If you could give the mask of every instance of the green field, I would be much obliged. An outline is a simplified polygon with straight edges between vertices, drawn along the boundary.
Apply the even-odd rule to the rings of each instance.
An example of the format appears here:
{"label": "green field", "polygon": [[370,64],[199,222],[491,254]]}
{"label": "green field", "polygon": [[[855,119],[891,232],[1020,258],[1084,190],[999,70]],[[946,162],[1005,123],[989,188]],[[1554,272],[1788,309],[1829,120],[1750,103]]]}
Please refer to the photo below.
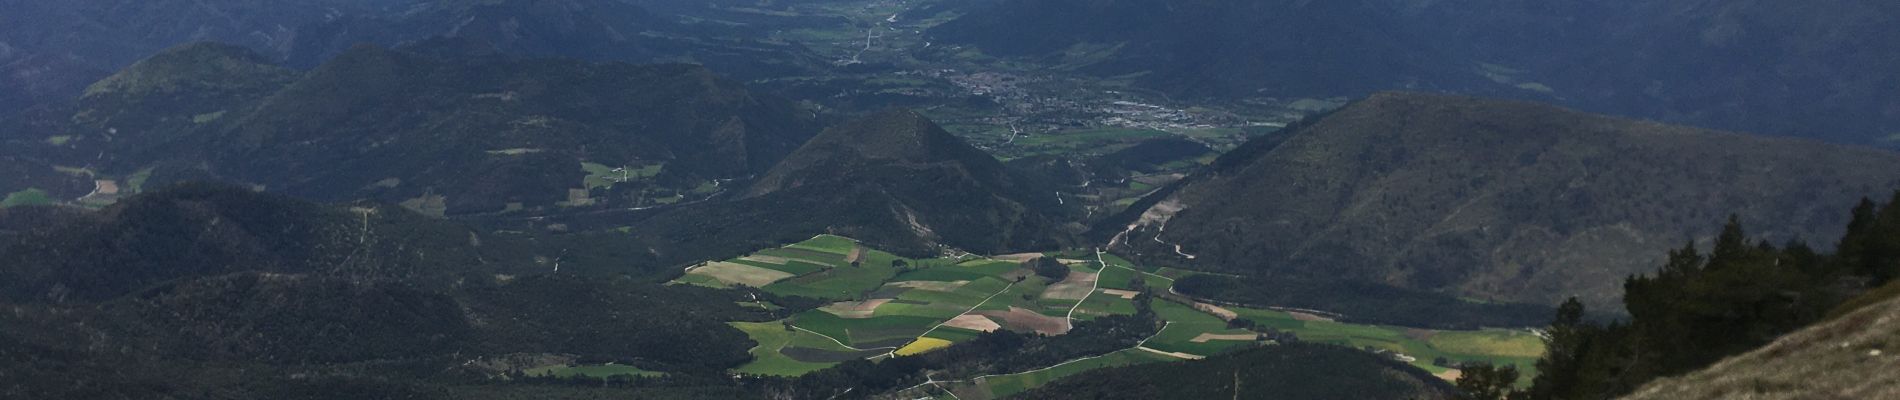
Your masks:
{"label": "green field", "polygon": [[1442,331],[1386,326],[1352,324],[1328,321],[1300,321],[1285,312],[1229,307],[1243,318],[1251,320],[1258,325],[1293,332],[1303,341],[1335,344],[1358,348],[1371,348],[1388,350],[1416,358],[1410,364],[1434,373],[1444,372],[1446,368],[1431,365],[1435,358],[1442,357],[1453,363],[1474,361],[1515,365],[1521,371],[1527,371],[1520,382],[1527,382],[1534,373],[1534,362],[1543,354],[1543,343],[1535,334],[1520,330],[1489,329],[1477,331]]}
{"label": "green field", "polygon": [[625,171],[615,171],[616,167],[590,162],[582,162],[581,167],[586,174],[583,180],[583,186],[588,189],[610,187],[623,181],[646,180],[658,175],[665,168],[663,163],[647,165],[637,167],[627,166]]}
{"label": "green field", "polygon": [[1108,315],[1133,315],[1136,311],[1133,300],[1105,294],[1099,290],[1087,298],[1077,310],[1075,317],[1079,320],[1089,320]]}
{"label": "green field", "polygon": [[839,236],[827,235],[820,235],[800,243],[793,244],[786,247],[812,250],[843,255],[848,253],[858,244],[853,240]]}
{"label": "green field", "polygon": [[757,323],[733,322],[731,325],[746,333],[758,345],[750,350],[753,361],[734,369],[735,372],[760,375],[795,376],[829,367],[836,363],[824,363],[802,362],[780,353],[782,349],[790,347],[800,347],[843,352],[850,350],[816,334],[793,330],[787,331],[781,322],[761,322]]}
{"label": "green field", "polygon": [[[877,289],[897,273],[891,264],[900,258],[889,253],[865,248],[856,267],[844,261],[858,244],[851,239],[828,235],[820,235],[809,240],[780,248],[760,250],[751,255],[726,261],[733,263],[790,273],[793,277],[764,286],[764,290],[778,295],[799,296],[841,301],[854,299],[863,292]],[[727,286],[707,275],[690,272],[673,282],[706,286],[721,287]]]}
{"label": "green field", "polygon": [[31,188],[9,194],[2,200],[0,200],[0,208],[4,208],[20,206],[41,205],[47,205],[56,204],[57,200],[53,199],[48,193],[36,188]]}
{"label": "green field", "polygon": [[1203,356],[1210,356],[1230,350],[1253,345],[1254,341],[1212,340],[1199,343],[1192,342],[1195,338],[1205,334],[1228,335],[1250,335],[1252,332],[1242,329],[1229,329],[1227,322],[1210,314],[1193,309],[1185,305],[1169,301],[1154,301],[1152,306],[1158,316],[1169,322],[1168,326],[1147,342],[1146,347],[1169,352],[1177,352]]}
{"label": "green field", "polygon": [[959,385],[959,393],[966,391],[972,392],[981,397],[1000,398],[1023,392],[1059,379],[1096,369],[1156,362],[1178,361],[1176,359],[1140,350],[1130,349],[1107,354],[1101,357],[1061,365],[1046,369],[1021,373],[988,377],[976,380],[973,384]]}

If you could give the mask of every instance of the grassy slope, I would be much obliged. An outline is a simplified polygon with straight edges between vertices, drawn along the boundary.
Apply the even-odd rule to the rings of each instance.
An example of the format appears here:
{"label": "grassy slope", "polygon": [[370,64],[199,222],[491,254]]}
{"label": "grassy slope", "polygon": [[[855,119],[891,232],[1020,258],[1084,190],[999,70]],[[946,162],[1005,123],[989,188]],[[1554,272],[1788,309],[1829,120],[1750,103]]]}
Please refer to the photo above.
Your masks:
{"label": "grassy slope", "polygon": [[1637,400],[1660,399],[1703,399],[1730,398],[1745,394],[1754,399],[1859,398],[1900,398],[1900,383],[1893,371],[1900,369],[1900,300],[1888,300],[1788,335],[1763,348],[1724,360],[1702,371],[1651,382],[1628,398]]}

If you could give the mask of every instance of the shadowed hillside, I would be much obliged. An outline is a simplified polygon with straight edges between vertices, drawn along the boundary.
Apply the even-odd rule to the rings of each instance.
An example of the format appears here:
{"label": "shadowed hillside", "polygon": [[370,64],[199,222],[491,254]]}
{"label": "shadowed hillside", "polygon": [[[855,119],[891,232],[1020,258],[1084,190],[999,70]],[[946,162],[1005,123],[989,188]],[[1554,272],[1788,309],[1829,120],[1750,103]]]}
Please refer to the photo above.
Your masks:
{"label": "shadowed hillside", "polygon": [[731,252],[801,240],[820,232],[860,238],[879,248],[907,254],[935,254],[947,248],[990,253],[1058,247],[1068,239],[1069,228],[1063,225],[1064,206],[1059,204],[1054,192],[1040,192],[1032,181],[1005,168],[999,161],[953,136],[913,111],[897,110],[877,114],[825,130],[760,178],[749,190],[746,198],[678,210],[637,225],[632,230],[650,240],[682,244],[683,249],[709,249],[713,237],[725,242],[723,250],[686,259],[717,258]]}

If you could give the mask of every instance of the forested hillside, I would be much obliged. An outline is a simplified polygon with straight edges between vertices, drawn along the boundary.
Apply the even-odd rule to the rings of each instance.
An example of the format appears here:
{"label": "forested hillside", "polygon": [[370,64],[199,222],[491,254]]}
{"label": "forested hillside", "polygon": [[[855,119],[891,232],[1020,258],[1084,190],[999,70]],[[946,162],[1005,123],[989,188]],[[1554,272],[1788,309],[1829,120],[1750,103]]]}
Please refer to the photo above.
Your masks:
{"label": "forested hillside", "polygon": [[820,232],[861,237],[880,248],[909,255],[932,255],[948,249],[995,253],[1060,247],[1072,240],[1071,209],[1059,204],[1054,191],[1042,191],[1034,180],[1007,169],[1001,162],[946,132],[931,121],[909,110],[891,110],[833,127],[808,142],[763,176],[740,199],[689,206],[632,226],[641,239],[692,252],[691,257],[668,253],[665,257],[684,261],[731,257],[737,252],[805,239]]}
{"label": "forested hillside", "polygon": [[761,174],[818,130],[812,115],[781,99],[756,94],[699,66],[603,64],[566,60],[516,61],[504,58],[432,53],[428,44],[405,51],[359,46],[303,75],[271,64],[255,53],[229,46],[196,43],[167,51],[97,83],[73,107],[8,126],[0,135],[27,158],[78,170],[136,191],[141,184],[209,179],[250,184],[310,199],[340,201],[368,198],[405,205],[439,215],[615,204],[637,206],[704,198],[716,191],[715,182]]}
{"label": "forested hillside", "polygon": [[10,313],[0,313],[1,396],[12,398],[281,398],[357,393],[374,397],[436,393],[538,368],[611,363],[687,376],[715,376],[748,359],[749,339],[725,322],[779,318],[773,311],[739,305],[749,298],[744,292],[655,285],[638,278],[658,271],[636,269],[644,264],[592,242],[601,235],[536,236],[479,231],[386,205],[321,206],[281,196],[228,187],[188,185],[136,196],[97,213],[58,207],[19,207],[0,210],[0,295]]}
{"label": "forested hillside", "polygon": [[1236,149],[1180,184],[1156,194],[1094,232],[1115,251],[1135,255],[1145,262],[1219,270],[1256,277],[1367,282],[1490,301],[1553,304],[1573,295],[1596,307],[1616,303],[1620,278],[1654,270],[1666,249],[1688,241],[1708,244],[1711,236],[1697,224],[1735,214],[1773,242],[1834,236],[1850,221],[1839,209],[1864,196],[1881,196],[1900,184],[1900,153],[1710,131],[1594,115],[1538,104],[1412,93],[1383,93]]}

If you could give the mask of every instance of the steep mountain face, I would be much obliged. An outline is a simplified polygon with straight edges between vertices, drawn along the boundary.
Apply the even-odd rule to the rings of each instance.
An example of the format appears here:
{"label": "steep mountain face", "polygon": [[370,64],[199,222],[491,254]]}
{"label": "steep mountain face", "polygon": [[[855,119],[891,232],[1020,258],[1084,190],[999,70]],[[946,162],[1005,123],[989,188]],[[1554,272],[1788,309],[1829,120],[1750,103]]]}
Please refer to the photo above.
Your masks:
{"label": "steep mountain face", "polygon": [[1658,0],[1553,4],[1535,1],[1470,2],[1394,0],[1316,2],[1293,0],[1202,1],[1016,0],[978,10],[930,31],[939,42],[972,45],[991,53],[1063,62],[1105,77],[1141,72],[1136,83],[1180,97],[1301,97],[1354,96],[1385,89],[1428,89],[1549,100],[1588,110],[1724,129],[1806,137],[1860,144],[1900,145],[1892,139],[1900,129],[1900,94],[1892,92],[1900,62],[1884,55],[1900,51],[1900,35],[1886,25],[1900,16],[1900,5],[1883,2],[1851,2]]}
{"label": "steep mountain face", "polygon": [[[679,191],[715,179],[740,178],[763,172],[817,130],[810,116],[784,100],[757,96],[699,66],[602,64],[552,60],[519,61],[487,57],[439,56],[361,46],[302,76],[267,63],[242,49],[213,45],[191,45],[166,52],[94,85],[65,120],[11,132],[7,139],[47,163],[85,168],[109,178],[146,174],[155,182],[212,178],[244,182],[317,200],[340,201],[363,198],[420,204],[420,208],[450,214],[566,204],[585,205],[636,198],[644,187]],[[583,171],[582,164],[647,169],[640,177],[628,171],[608,182],[607,171]]]}
{"label": "steep mountain face", "polygon": [[1455,399],[1456,390],[1442,380],[1416,368],[1373,354],[1349,348],[1314,344],[1287,344],[1269,346],[1183,363],[1159,363],[1099,370],[1068,377],[1024,393],[1015,398],[1048,399],[1203,399],[1220,398],[1253,399]]}
{"label": "steep mountain face", "polygon": [[1731,398],[1738,393],[1747,393],[1749,398],[1772,399],[1830,398],[1893,398],[1900,395],[1900,381],[1890,373],[1900,366],[1900,355],[1896,355],[1896,343],[1900,343],[1900,300],[1888,300],[1787,335],[1760,349],[1724,360],[1705,370],[1652,382],[1624,399],[1708,399]]}
{"label": "steep mountain face", "polygon": [[948,133],[924,117],[903,109],[876,114],[826,130],[790,155],[750,187],[742,199],[672,212],[635,227],[634,231],[655,239],[688,243],[716,238],[733,241],[730,247],[799,240],[827,232],[861,238],[879,248],[915,254],[935,254],[944,247],[983,252],[1055,247],[1068,237],[1060,216],[1066,212],[1053,193],[1040,191],[1032,181],[1005,168],[999,161]]}
{"label": "steep mountain face", "polygon": [[1666,250],[1690,240],[1708,240],[1700,221],[1718,221],[1733,212],[1750,226],[1779,227],[1761,234],[1772,240],[1829,238],[1839,233],[1850,217],[1837,210],[1865,196],[1882,196],[1900,184],[1900,155],[1883,151],[1715,132],[1587,114],[1536,104],[1423,94],[1382,93],[1276,135],[1257,139],[1217,160],[1212,166],[1144,202],[1098,233],[1113,240],[1112,248],[1152,262],[1232,271],[1256,276],[1372,282],[1484,299],[1552,304],[1567,296],[1581,296],[1596,305],[1612,304],[1622,277],[1659,266]]}

